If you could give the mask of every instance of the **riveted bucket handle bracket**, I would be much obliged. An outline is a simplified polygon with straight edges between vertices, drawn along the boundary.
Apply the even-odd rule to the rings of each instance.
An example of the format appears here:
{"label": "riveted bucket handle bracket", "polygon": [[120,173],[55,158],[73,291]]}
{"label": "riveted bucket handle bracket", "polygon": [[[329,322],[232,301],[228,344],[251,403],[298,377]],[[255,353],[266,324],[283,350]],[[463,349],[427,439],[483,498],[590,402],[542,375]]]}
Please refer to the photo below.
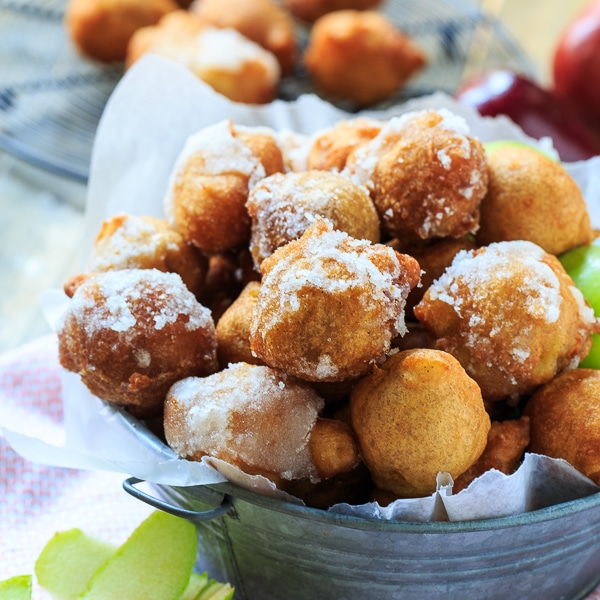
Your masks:
{"label": "riveted bucket handle bracket", "polygon": [[123,487],[125,491],[137,499],[142,501],[158,509],[173,515],[192,521],[206,521],[221,517],[232,509],[232,501],[229,495],[225,494],[220,505],[205,511],[195,511],[179,507],[151,495],[136,487],[137,484],[145,482],[144,480],[134,477],[130,477],[123,482]]}

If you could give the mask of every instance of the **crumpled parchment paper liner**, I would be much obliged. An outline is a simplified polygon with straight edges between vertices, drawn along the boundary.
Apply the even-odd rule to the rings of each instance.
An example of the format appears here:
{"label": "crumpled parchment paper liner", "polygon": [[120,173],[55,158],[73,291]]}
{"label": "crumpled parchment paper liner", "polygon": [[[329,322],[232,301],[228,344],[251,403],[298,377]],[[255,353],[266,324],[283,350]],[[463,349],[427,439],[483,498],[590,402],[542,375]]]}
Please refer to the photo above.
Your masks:
{"label": "crumpled parchment paper liner", "polygon": [[[348,115],[313,96],[305,96],[292,103],[277,101],[270,105],[257,107],[232,103],[195,78],[184,68],[159,57],[147,56],[138,62],[124,77],[109,100],[99,125],[92,157],[87,201],[85,246],[82,251],[82,270],[102,220],[120,212],[163,217],[163,200],[171,169],[188,136],[204,127],[229,118],[239,125],[268,126],[278,131],[294,131],[308,136]],[[62,372],[65,436],[62,446],[26,434],[26,423],[4,423],[3,432],[15,450],[31,461],[59,466],[116,471],[155,483],[179,486],[211,484],[230,480],[244,487],[290,500],[264,478],[247,476],[234,467],[216,460],[197,462],[183,460],[141,424],[124,412],[92,396],[76,374]],[[398,500],[386,507],[371,503],[361,506],[338,505],[331,509],[342,513],[381,519],[399,519],[415,521],[480,519],[515,514],[599,492],[600,488],[564,462],[529,453],[518,471],[510,477],[491,470],[458,494],[450,495],[448,486],[441,486],[431,497]],[[382,119],[420,108],[446,108],[464,117],[471,127],[471,132],[484,142],[496,139],[512,139],[539,145],[549,152],[555,152],[549,140],[535,142],[506,118],[484,118],[443,94],[435,94],[371,116]],[[595,227],[600,227],[600,156],[588,161],[567,166],[583,189]],[[50,319],[54,320],[66,298],[61,291],[48,295],[45,308]]]}

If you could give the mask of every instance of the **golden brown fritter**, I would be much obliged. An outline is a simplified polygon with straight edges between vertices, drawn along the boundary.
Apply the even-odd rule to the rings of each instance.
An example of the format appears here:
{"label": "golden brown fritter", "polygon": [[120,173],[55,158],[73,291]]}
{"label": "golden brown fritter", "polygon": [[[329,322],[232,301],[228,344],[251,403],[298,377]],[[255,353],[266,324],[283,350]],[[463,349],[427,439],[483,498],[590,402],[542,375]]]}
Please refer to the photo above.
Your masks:
{"label": "golden brown fritter", "polygon": [[525,407],[525,414],[530,417],[531,429],[531,441],[529,451],[557,458],[562,458],[593,481],[600,486],[600,371],[595,369],[571,369],[560,374],[547,384],[535,391]]}
{"label": "golden brown fritter", "polygon": [[185,241],[180,233],[171,228],[166,220],[151,216],[139,216],[120,213],[104,221],[95,240],[91,255],[87,264],[87,269],[90,273],[133,268],[142,269],[154,268],[164,272],[174,272],[179,274],[186,285],[196,296],[200,295],[208,266],[207,259],[190,244]]}
{"label": "golden brown fritter", "polygon": [[[371,180],[372,196],[381,218],[383,227],[391,237],[425,239],[453,236],[459,237],[477,230],[479,223],[479,206],[487,190],[488,180],[487,158],[481,142],[469,134],[466,123],[454,115],[440,110],[406,115],[393,121],[379,135],[391,138],[382,152],[377,146],[378,137],[371,143],[377,150]],[[373,160],[368,155],[369,146],[364,146],[365,161]]]}
{"label": "golden brown fritter", "polygon": [[93,394],[102,399],[125,407],[138,416],[147,417],[161,413],[166,393],[172,384],[183,377],[213,373],[217,368],[216,350],[217,346],[216,334],[210,311],[199,303],[177,274],[163,272],[153,269],[125,269],[96,274],[83,281],[75,291],[58,327],[59,359],[64,368],[79,374],[83,382]]}
{"label": "golden brown fritter", "polygon": [[521,462],[525,451],[530,441],[530,424],[529,417],[523,416],[519,418],[503,421],[492,421],[485,450],[478,460],[465,472],[455,480],[452,493],[457,493],[468,486],[472,481],[490,469],[494,469],[508,475],[512,474],[517,469]]}
{"label": "golden brown fritter", "polygon": [[[266,175],[266,169],[261,160],[264,156],[269,159],[268,165],[271,169],[272,155],[263,153],[256,155],[244,141],[251,133],[246,129],[240,139],[231,121],[224,121],[204,129],[190,137],[177,160],[165,200],[165,209],[171,226],[182,234],[185,239],[204,252],[213,253],[242,248],[248,243],[250,236],[250,218],[246,209],[249,189]],[[264,149],[264,142],[257,147]],[[262,128],[259,135],[264,135]]]}
{"label": "golden brown fritter", "polygon": [[304,57],[304,61],[310,76],[321,93],[333,99],[348,101],[357,106],[366,106],[384,100],[392,95],[426,64],[426,55],[413,40],[401,31],[382,14],[374,11],[343,10],[329,13],[319,18],[313,25]]}
{"label": "golden brown fritter", "polygon": [[565,368],[577,366],[591,348],[591,333],[598,327],[593,312],[556,257],[547,253],[537,245],[526,241],[497,242],[476,250],[459,252],[451,265],[440,278],[429,287],[420,303],[414,309],[414,314],[422,323],[439,348],[453,354],[482,389],[483,396],[487,401],[516,400],[548,381]]}
{"label": "golden brown fritter", "polygon": [[438,350],[414,349],[392,355],[369,375],[358,381],[352,390],[350,403],[352,424],[358,438],[363,458],[377,487],[401,497],[417,497],[430,495],[436,490],[436,474],[447,471],[455,479],[474,464],[484,450],[490,425],[479,387],[466,373],[456,359],[449,354]]}
{"label": "golden brown fritter", "polygon": [[249,282],[244,288],[240,294],[225,311],[217,321],[216,330],[218,345],[218,357],[221,368],[225,368],[228,364],[238,362],[245,362],[249,364],[263,364],[252,352],[249,339],[254,309],[256,305],[260,286],[260,282]]}
{"label": "golden brown fritter", "polygon": [[209,85],[216,91],[236,102],[255,104],[263,104],[271,101],[275,98],[281,74],[279,65],[275,56],[234,29],[222,29],[211,26],[197,16],[185,10],[178,10],[165,16],[157,24],[137,30],[128,44],[126,62],[128,69],[144,55],[150,53],[159,55],[184,65],[198,78]]}
{"label": "golden brown fritter", "polygon": [[322,217],[330,221],[334,229],[346,232],[353,237],[377,243],[380,239],[380,224],[378,214],[365,188],[336,173],[314,170],[295,173],[277,173],[262,180],[250,191],[246,207],[251,219],[251,230],[250,249],[255,263],[257,267],[279,247],[299,237],[317,217]]}
{"label": "golden brown fritter", "polygon": [[252,41],[269,51],[277,58],[283,75],[290,75],[294,72],[297,55],[297,42],[294,22],[290,14],[276,2],[269,0],[197,0],[190,8],[190,12],[206,23],[218,28],[233,28]]}
{"label": "golden brown fritter", "polygon": [[281,247],[261,263],[262,279],[250,340],[252,351],[267,364],[309,381],[341,381],[361,376],[383,361],[390,349],[392,339],[405,332],[404,309],[407,294],[419,282],[419,264],[409,256],[399,254],[389,247],[352,238],[345,233],[334,230],[328,222],[318,219],[300,238]]}
{"label": "golden brown fritter", "polygon": [[69,0],[66,6],[65,17],[65,26],[70,38],[81,53],[86,56],[104,62],[123,61],[126,57],[128,42],[138,29],[156,24],[163,16],[180,8],[174,0]]}
{"label": "golden brown fritter", "polygon": [[549,253],[558,255],[574,247],[590,243],[594,236],[586,203],[579,187],[562,165],[552,160],[537,150],[523,146],[511,146],[507,145],[493,151],[488,155],[489,173],[488,191],[481,204],[480,227],[476,235],[480,245],[506,240],[528,240],[537,244]]}
{"label": "golden brown fritter", "polygon": [[315,135],[311,142],[306,161],[307,170],[317,169],[338,172],[344,169],[348,156],[375,137],[381,130],[383,122],[367,117],[358,117],[350,119],[341,120],[328,129],[320,132]]}

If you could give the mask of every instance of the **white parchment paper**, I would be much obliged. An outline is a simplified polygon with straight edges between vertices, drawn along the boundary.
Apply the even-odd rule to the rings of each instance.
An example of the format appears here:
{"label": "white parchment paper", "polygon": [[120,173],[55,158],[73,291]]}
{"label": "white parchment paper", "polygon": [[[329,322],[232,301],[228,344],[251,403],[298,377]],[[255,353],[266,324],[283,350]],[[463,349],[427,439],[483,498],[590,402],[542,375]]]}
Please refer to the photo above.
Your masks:
{"label": "white parchment paper", "polygon": [[[267,126],[279,132],[292,131],[308,136],[333,124],[347,115],[314,96],[304,96],[291,103],[280,101],[258,107],[232,103],[198,80],[183,67],[158,57],[146,56],[126,74],[111,96],[99,125],[92,158],[87,200],[86,231],[82,260],[88,256],[102,220],[120,212],[134,214],[164,216],[163,201],[172,167],[187,138],[204,127],[229,119],[238,125]],[[58,466],[115,471],[157,483],[181,486],[209,484],[230,480],[275,496],[278,492],[263,478],[250,478],[216,461],[193,462],[181,459],[136,421],[120,410],[92,396],[75,374],[63,372],[64,443],[60,445],[27,434],[27,423],[19,422],[4,424],[3,432],[15,450],[31,461]],[[599,487],[564,462],[529,453],[519,470],[509,477],[494,470],[487,472],[466,489],[454,496],[450,494],[451,486],[441,486],[431,497],[397,501],[386,507],[373,503],[357,507],[343,504],[331,508],[338,512],[376,518],[418,521],[477,519],[515,514],[599,492]],[[539,145],[549,152],[555,152],[549,140],[536,143],[506,118],[484,118],[443,94],[435,94],[371,116],[384,119],[420,108],[446,108],[466,119],[472,134],[484,141],[511,139]],[[591,160],[566,166],[583,190],[595,227],[600,228],[600,156]],[[66,299],[61,292],[49,293],[44,304],[49,320],[54,320]]]}

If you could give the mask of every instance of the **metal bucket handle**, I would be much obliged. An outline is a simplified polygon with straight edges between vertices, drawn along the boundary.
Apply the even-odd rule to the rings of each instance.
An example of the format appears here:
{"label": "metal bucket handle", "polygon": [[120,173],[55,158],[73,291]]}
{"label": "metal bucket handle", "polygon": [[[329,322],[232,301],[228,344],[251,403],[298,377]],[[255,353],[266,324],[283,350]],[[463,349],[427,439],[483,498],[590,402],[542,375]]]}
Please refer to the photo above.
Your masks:
{"label": "metal bucket handle", "polygon": [[135,487],[136,484],[145,482],[144,480],[134,477],[130,477],[123,482],[123,487],[125,491],[137,499],[142,501],[158,509],[173,515],[179,517],[193,521],[208,521],[222,516],[233,508],[231,496],[223,494],[223,499],[220,505],[205,511],[195,511],[182,508],[171,504],[155,497]]}

